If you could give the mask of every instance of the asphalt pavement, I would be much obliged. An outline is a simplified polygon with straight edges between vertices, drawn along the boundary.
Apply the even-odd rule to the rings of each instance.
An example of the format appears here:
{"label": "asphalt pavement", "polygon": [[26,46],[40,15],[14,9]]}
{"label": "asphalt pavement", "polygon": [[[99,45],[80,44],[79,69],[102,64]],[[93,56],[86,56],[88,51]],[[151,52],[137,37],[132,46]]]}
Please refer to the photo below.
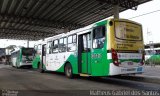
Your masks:
{"label": "asphalt pavement", "polygon": [[[63,73],[50,72],[44,73],[39,73],[38,71],[31,69],[17,69],[12,67],[8,65],[2,65],[1,63],[0,68],[0,88],[2,91],[2,93],[7,93],[9,91],[8,90],[12,90],[10,93],[13,91],[13,93],[19,92],[18,95],[19,96],[44,96],[74,96],[91,95],[92,90],[139,90],[160,90],[160,84],[157,83],[143,82],[143,80],[139,81],[130,79],[126,79],[109,77],[83,77],[76,76],[74,79],[69,79],[65,77]],[[154,95],[155,96],[158,94]]]}

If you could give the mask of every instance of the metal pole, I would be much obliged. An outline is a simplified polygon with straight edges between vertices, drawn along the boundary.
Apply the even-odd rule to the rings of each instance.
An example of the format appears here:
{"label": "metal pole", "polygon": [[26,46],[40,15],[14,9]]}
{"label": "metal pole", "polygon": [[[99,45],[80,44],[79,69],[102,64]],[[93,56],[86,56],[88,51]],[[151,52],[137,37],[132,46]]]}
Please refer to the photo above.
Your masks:
{"label": "metal pole", "polygon": [[29,48],[29,40],[27,40],[27,48]]}
{"label": "metal pole", "polygon": [[113,11],[114,17],[115,19],[119,19],[119,5],[117,4],[118,5],[113,5]]}

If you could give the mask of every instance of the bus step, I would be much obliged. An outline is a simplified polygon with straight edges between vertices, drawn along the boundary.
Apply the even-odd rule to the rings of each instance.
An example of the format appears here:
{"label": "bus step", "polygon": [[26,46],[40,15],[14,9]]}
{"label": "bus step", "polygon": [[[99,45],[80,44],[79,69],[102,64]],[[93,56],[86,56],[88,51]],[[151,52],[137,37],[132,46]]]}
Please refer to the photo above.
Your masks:
{"label": "bus step", "polygon": [[87,77],[91,76],[88,74],[86,74],[80,73],[80,76]]}

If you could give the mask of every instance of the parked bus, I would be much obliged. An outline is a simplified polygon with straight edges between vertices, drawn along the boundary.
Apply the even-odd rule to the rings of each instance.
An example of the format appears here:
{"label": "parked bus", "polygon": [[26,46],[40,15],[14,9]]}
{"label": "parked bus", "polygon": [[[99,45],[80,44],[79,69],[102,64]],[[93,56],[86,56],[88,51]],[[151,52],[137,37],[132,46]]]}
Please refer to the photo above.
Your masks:
{"label": "parked bus", "polygon": [[94,24],[90,27],[83,28],[69,32],[67,33],[54,36],[47,40],[47,45],[44,45],[41,50],[42,50],[42,63],[40,63],[40,67],[41,72],[45,71],[49,71],[64,72],[67,77],[72,78],[74,74],[79,74],[82,76],[108,76],[126,74],[131,74],[142,73],[144,70],[144,48],[142,32],[142,28],[141,24],[128,20],[124,19],[120,19],[118,20],[114,19],[110,19],[108,20],[102,21]]}
{"label": "parked bus", "polygon": [[12,66],[18,68],[22,67],[23,66],[31,66],[32,64],[34,49],[32,48],[27,48],[21,47],[23,48],[19,48],[11,52],[11,56]]}
{"label": "parked bus", "polygon": [[[150,49],[149,47],[148,49],[145,49],[145,62],[146,64],[152,63],[153,65],[155,64],[160,65],[160,48],[154,48],[154,49]],[[155,63],[153,64],[153,63]]]}

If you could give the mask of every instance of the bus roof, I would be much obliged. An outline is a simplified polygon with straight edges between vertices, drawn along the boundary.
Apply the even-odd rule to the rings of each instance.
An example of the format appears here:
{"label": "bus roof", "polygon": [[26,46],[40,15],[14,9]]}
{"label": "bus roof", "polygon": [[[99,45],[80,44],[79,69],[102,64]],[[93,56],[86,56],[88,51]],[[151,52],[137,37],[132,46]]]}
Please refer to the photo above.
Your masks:
{"label": "bus roof", "polygon": [[141,24],[133,21],[132,20],[124,19],[117,19],[111,18],[106,20],[100,21],[90,25],[83,28],[78,29],[70,31],[71,32],[64,33],[57,35],[56,35],[52,37],[46,38],[46,41],[50,41],[61,38],[62,37],[69,36],[67,35],[75,34],[90,30],[94,27],[97,26],[99,26],[99,24],[104,24],[102,25],[107,24],[107,21],[111,21],[111,20],[115,21],[119,20],[117,21],[126,21],[137,24],[141,26]]}

